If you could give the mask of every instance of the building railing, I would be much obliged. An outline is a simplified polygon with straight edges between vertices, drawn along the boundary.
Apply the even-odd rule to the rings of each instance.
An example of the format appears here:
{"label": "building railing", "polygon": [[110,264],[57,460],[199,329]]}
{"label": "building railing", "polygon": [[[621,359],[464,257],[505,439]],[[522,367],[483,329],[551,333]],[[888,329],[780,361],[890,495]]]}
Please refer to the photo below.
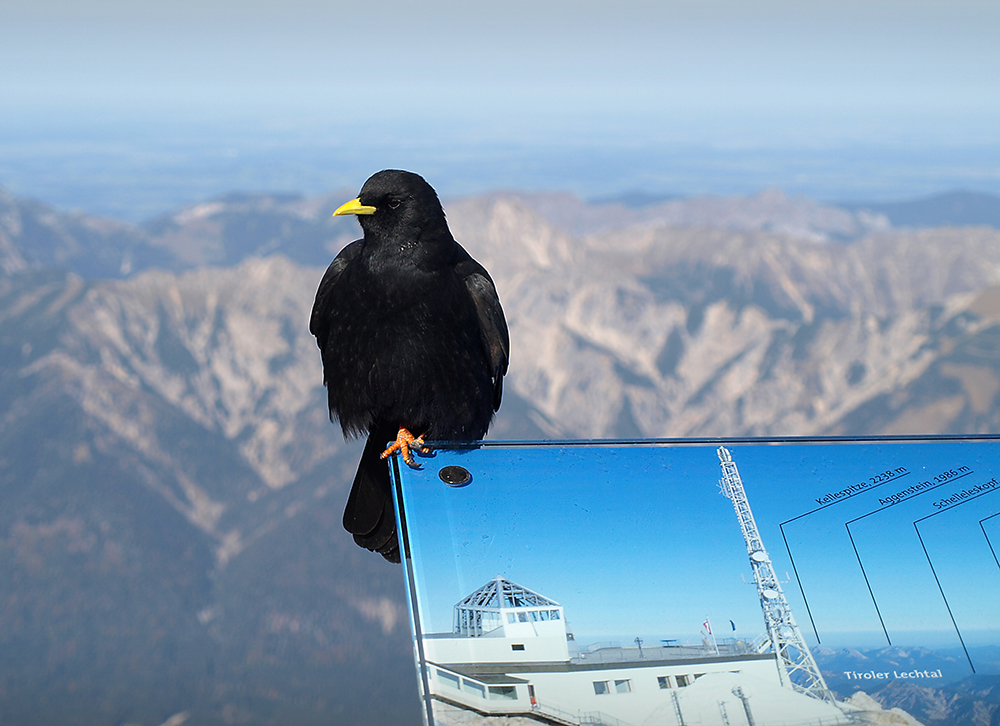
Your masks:
{"label": "building railing", "polygon": [[758,653],[756,644],[734,639],[720,639],[717,648],[713,645],[646,646],[642,648],[597,644],[590,650],[582,650],[571,659],[583,663],[605,663],[638,662],[656,660],[668,660],[722,656],[732,656]]}
{"label": "building railing", "polygon": [[580,726],[630,726],[630,724],[609,715],[599,712],[589,712],[581,714]]}
{"label": "building railing", "polygon": [[579,726],[632,726],[630,724],[607,714],[597,711],[571,713],[542,702],[536,702],[535,710],[551,719],[568,725]]}

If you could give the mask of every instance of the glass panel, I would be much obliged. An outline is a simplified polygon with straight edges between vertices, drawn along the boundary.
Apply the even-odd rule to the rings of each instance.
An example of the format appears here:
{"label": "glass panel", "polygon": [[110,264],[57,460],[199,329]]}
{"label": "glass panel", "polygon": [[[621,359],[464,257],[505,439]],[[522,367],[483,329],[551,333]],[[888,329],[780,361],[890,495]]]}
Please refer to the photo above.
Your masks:
{"label": "glass panel", "polygon": [[[842,701],[859,689],[872,695],[896,682],[944,692],[974,675],[1000,678],[997,604],[1000,600],[1000,440],[995,436],[853,440],[766,440],[609,443],[489,443],[476,447],[446,447],[418,458],[419,470],[391,461],[418,660],[491,684],[502,678],[536,687],[538,708],[564,713],[600,711],[623,722],[637,723],[688,708],[693,722],[698,699],[740,714],[746,698],[759,722],[847,723]],[[638,688],[632,697],[593,702],[599,686],[620,683]],[[426,722],[433,723],[438,678],[422,682]],[[447,466],[465,468],[472,477],[461,487],[449,486],[438,473]],[[530,709],[525,689],[510,702],[510,714]],[[697,685],[671,699],[669,685],[690,686],[698,674]],[[627,704],[629,713],[615,713],[612,701]],[[510,646],[530,641],[531,647],[515,653]]]}
{"label": "glass panel", "polygon": [[486,690],[485,686],[479,683],[471,681],[467,679],[462,679],[463,690],[475,696],[482,698],[486,698]]}
{"label": "glass panel", "polygon": [[458,689],[460,688],[460,678],[453,674],[438,669],[436,672],[439,679],[445,684],[453,688]]}
{"label": "glass panel", "polygon": [[489,686],[489,698],[492,700],[517,700],[516,686]]}

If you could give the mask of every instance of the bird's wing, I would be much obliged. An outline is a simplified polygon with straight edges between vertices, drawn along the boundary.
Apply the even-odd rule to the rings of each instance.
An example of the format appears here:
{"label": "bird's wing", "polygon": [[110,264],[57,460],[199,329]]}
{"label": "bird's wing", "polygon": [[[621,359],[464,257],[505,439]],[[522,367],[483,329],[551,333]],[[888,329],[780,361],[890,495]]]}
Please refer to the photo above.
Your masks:
{"label": "bird's wing", "polygon": [[336,285],[345,269],[360,253],[362,240],[357,240],[344,247],[329,266],[318,288],[310,319],[309,330],[316,337],[318,345],[321,351],[325,351],[328,338],[329,329],[328,316],[331,312],[329,308],[329,293]]}
{"label": "bird's wing", "polygon": [[463,280],[472,297],[476,308],[482,341],[488,355],[494,384],[494,410],[499,409],[502,393],[502,379],[507,371],[509,356],[509,334],[501,304],[493,282],[485,268],[470,258],[459,263],[456,267],[457,272]]}

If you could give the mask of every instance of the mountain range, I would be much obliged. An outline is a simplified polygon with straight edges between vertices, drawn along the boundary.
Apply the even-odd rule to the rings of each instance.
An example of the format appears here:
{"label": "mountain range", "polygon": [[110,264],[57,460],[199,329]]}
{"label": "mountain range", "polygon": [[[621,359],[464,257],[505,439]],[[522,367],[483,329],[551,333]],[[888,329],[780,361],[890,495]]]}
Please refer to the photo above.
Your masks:
{"label": "mountain range", "polygon": [[[237,193],[180,209],[138,225],[59,210],[0,191],[0,572],[0,712],[10,724],[302,723],[417,724],[416,684],[400,570],[358,549],[340,527],[341,511],[360,449],[327,420],[318,352],[306,326],[314,292],[327,263],[358,229],[330,214],[352,191],[315,198]],[[504,192],[445,202],[452,231],[496,280],[511,330],[511,368],[491,438],[587,438],[1000,432],[1000,232],[995,225],[900,226],[892,209],[827,205],[770,191],[749,198],[587,203],[569,195]]]}
{"label": "mountain range", "polygon": [[[837,650],[821,646],[812,650],[830,688],[842,699],[850,698],[860,692],[866,692],[884,707],[900,709],[926,726],[996,726],[1000,721],[1000,650],[997,646],[972,647],[971,652],[988,673],[968,675],[967,656],[960,650],[932,650],[925,648],[904,648],[893,646],[877,648]],[[858,680],[845,677],[846,672],[938,670],[942,672],[944,686],[931,687],[922,682],[894,680],[890,682]]]}

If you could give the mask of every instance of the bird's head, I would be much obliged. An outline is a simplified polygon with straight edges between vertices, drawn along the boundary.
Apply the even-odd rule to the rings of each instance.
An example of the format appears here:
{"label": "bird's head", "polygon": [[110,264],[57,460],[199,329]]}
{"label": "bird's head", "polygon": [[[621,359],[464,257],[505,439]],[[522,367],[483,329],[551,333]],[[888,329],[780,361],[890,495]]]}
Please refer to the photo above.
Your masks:
{"label": "bird's head", "polygon": [[434,189],[420,175],[400,170],[384,170],[375,174],[366,181],[357,198],[346,203],[335,211],[334,215],[357,215],[366,239],[378,245],[386,244],[403,249],[414,247],[420,243],[443,238],[449,242],[453,241],[448,229],[443,209]]}

